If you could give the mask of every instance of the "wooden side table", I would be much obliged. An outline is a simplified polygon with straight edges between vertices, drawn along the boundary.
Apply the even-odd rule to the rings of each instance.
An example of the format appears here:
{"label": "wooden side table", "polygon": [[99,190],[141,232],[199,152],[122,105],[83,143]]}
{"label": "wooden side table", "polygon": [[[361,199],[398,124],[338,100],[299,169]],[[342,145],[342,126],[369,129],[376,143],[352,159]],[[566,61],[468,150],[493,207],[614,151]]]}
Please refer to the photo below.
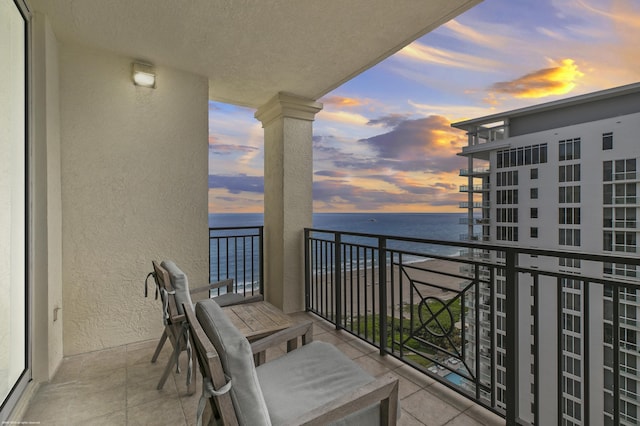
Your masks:
{"label": "wooden side table", "polygon": [[291,326],[293,322],[291,318],[276,307],[264,301],[250,303],[233,305],[222,308],[231,321],[250,342],[264,337]]}

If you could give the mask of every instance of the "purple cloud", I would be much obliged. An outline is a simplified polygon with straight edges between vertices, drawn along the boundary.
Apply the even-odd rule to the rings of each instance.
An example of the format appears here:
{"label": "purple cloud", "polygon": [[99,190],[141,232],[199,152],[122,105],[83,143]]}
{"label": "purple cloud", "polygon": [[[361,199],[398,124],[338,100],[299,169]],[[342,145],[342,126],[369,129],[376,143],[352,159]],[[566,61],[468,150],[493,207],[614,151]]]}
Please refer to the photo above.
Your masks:
{"label": "purple cloud", "polygon": [[366,125],[382,125],[385,127],[396,127],[409,118],[411,114],[403,114],[393,113],[388,115],[380,117],[376,119],[371,119]]}
{"label": "purple cloud", "polygon": [[264,178],[261,176],[248,176],[244,174],[230,176],[228,175],[209,175],[209,188],[222,188],[233,194],[238,194],[242,192],[249,192],[262,194],[264,191]]}

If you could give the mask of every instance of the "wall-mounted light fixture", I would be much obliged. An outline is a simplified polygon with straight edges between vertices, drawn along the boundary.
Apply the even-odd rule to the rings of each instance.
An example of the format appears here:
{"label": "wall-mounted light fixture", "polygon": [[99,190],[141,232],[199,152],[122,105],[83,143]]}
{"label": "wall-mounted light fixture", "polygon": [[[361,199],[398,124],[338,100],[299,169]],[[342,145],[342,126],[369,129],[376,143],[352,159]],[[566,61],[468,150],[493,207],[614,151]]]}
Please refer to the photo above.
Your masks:
{"label": "wall-mounted light fixture", "polygon": [[152,88],[156,88],[156,76],[154,67],[151,64],[139,62],[134,62],[132,66],[132,75],[134,84],[139,86]]}

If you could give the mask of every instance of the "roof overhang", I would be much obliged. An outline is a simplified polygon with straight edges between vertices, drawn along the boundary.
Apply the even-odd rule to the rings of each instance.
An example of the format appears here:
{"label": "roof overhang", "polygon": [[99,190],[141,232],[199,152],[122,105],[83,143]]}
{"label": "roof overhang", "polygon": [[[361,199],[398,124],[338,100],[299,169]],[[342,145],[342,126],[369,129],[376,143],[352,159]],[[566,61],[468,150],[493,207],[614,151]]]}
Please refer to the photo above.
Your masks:
{"label": "roof overhang", "polygon": [[489,128],[493,127],[493,123],[500,122],[507,122],[511,119],[536,114],[543,113],[566,108],[604,100],[640,92],[640,82],[626,85],[566,98],[508,111],[468,120],[452,123],[451,127],[457,128],[469,132],[475,132],[479,128]]}
{"label": "roof overhang", "polygon": [[87,45],[163,66],[167,66],[209,77],[209,99],[256,108],[261,106],[278,93],[290,93],[313,100],[317,99],[396,52],[408,44],[475,5],[482,0],[405,0],[399,1],[377,0],[295,0],[244,0],[240,1],[218,0],[28,0],[34,9],[47,15],[59,40]]}

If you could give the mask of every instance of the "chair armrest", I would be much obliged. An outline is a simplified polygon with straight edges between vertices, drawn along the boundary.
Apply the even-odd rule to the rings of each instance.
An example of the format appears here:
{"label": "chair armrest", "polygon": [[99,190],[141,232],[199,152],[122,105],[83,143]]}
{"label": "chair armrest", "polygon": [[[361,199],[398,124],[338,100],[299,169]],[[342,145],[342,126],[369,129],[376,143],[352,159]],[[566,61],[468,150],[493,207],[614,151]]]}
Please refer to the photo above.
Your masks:
{"label": "chair armrest", "polygon": [[302,337],[302,343],[303,345],[311,342],[313,338],[313,325],[311,321],[306,321],[294,325],[268,336],[255,341],[256,342],[251,343],[252,353],[257,354],[264,351],[269,348],[279,345],[286,342],[290,347],[289,342],[298,338],[298,337]]}
{"label": "chair armrest", "polygon": [[186,316],[183,314],[178,314],[170,316],[169,321],[173,324],[180,324],[186,321]]}
{"label": "chair armrest", "polygon": [[237,304],[242,304],[259,302],[264,300],[264,296],[261,294],[253,294],[255,295],[245,296],[241,302],[240,300]]}
{"label": "chair armrest", "polygon": [[190,290],[191,295],[207,291],[207,292],[211,290],[220,288],[227,287],[227,292],[231,292],[233,290],[232,286],[233,284],[233,278],[225,280],[208,284],[208,285],[195,288]]}
{"label": "chair armrest", "polygon": [[368,407],[380,401],[380,425],[396,425],[398,414],[398,392],[399,380],[391,375],[385,375],[349,394],[343,397],[338,398],[303,415],[291,421],[289,425],[325,425],[343,418],[351,414]]}

